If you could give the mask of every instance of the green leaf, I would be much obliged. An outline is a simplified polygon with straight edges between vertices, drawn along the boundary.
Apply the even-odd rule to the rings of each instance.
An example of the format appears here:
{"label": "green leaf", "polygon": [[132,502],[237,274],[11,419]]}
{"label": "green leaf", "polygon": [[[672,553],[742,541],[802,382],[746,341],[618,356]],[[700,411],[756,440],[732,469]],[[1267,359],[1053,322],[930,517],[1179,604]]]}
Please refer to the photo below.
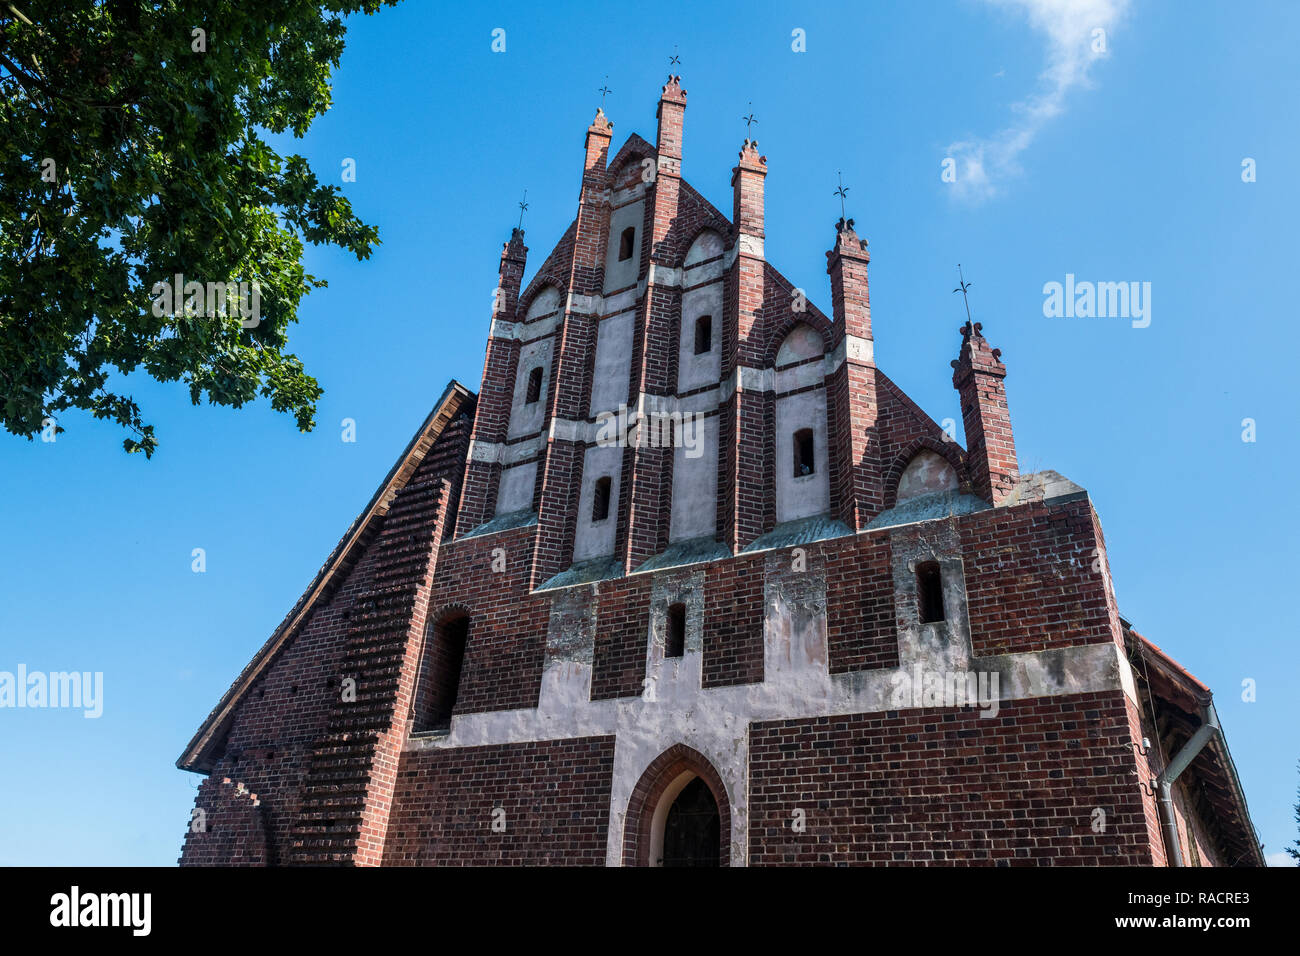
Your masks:
{"label": "green leaf", "polygon": [[[303,272],[303,241],[340,246],[364,261],[378,243],[377,231],[359,220],[337,187],[321,185],[305,158],[279,155],[264,139],[268,131],[301,134],[330,106],[330,74],[340,61],[346,32],[341,14],[376,11],[392,0],[221,5],[219,32],[209,25],[207,53],[190,50],[191,28],[214,22],[210,3],[197,0],[96,2],[89,0],[25,0],[20,6],[34,28],[0,27],[6,57],[16,64],[42,64],[42,74],[16,75],[0,65],[0,417],[9,432],[32,439],[55,413],[74,408],[116,422],[129,432],[123,450],[150,458],[159,444],[136,402],[118,391],[121,376],[140,369],[160,381],[181,383],[194,399],[238,408],[261,395],[303,429],[312,428],[321,387],[289,350],[289,333],[304,295],[325,283]],[[189,324],[153,312],[155,282],[171,282],[177,273],[205,284],[257,280],[262,288],[261,325],[253,331],[211,315]],[[57,160],[58,183],[40,180],[40,162],[47,156]]]}

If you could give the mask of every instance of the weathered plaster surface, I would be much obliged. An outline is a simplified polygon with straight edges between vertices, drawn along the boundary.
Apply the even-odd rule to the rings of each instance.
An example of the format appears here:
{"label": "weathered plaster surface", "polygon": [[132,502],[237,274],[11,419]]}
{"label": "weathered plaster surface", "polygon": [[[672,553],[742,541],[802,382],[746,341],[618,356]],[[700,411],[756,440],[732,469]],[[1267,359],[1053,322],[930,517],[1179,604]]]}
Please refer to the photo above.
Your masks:
{"label": "weathered plaster surface", "polygon": [[[538,431],[543,423],[547,399],[552,353],[553,338],[544,338],[521,346],[514,390],[512,396],[510,420],[508,431],[508,438],[522,437]],[[539,399],[531,403],[526,402],[528,382],[531,370],[538,367],[542,369]]]}
{"label": "weathered plaster surface", "polygon": [[959,487],[958,477],[952,466],[944,457],[929,449],[922,449],[909,462],[900,477],[896,497],[899,502],[925,494],[944,491],[955,490]]}
{"label": "weathered plaster surface", "polygon": [[[616,209],[611,213],[603,292],[607,294],[636,283],[638,277],[644,212],[644,202],[639,200]],[[631,258],[620,261],[619,257],[621,234],[628,226],[636,229]]]}
{"label": "weathered plaster surface", "polygon": [[[776,483],[776,519],[778,523],[828,512],[830,507],[828,448],[828,431],[825,387],[777,399],[775,421],[776,447],[775,473]],[[799,476],[794,475],[794,436],[796,431],[810,427],[814,435],[814,474]]]}
{"label": "weathered plaster surface", "polygon": [[778,368],[822,355],[824,351],[824,341],[820,333],[807,324],[801,324],[794,327],[786,336],[779,348],[775,363]]}
{"label": "weathered plaster surface", "polygon": [[534,493],[537,470],[537,461],[503,469],[499,482],[496,514],[501,515],[527,509],[531,509]]}
{"label": "weathered plaster surface", "polygon": [[[721,344],[723,328],[723,296],[724,284],[720,278],[710,283],[684,292],[682,298],[678,367],[678,392],[685,392],[717,383],[721,376]],[[712,328],[710,351],[696,355],[695,350],[695,323],[703,315],[711,316]]]}
{"label": "weathered plaster surface", "polygon": [[673,480],[669,540],[673,542],[704,536],[712,536],[716,528],[719,442],[717,415],[693,419],[697,433],[698,444],[694,450],[684,447],[674,449]]}
{"label": "weathered plaster surface", "polygon": [[[615,446],[594,446],[586,449],[576,526],[573,559],[576,562],[614,553],[623,448]],[[598,521],[592,519],[596,482],[603,477],[611,478],[608,516]]]}
{"label": "weathered plaster surface", "polygon": [[630,368],[633,345],[634,312],[628,311],[601,321],[598,326],[596,350],[589,412],[593,416],[606,411],[615,411],[628,400]]}

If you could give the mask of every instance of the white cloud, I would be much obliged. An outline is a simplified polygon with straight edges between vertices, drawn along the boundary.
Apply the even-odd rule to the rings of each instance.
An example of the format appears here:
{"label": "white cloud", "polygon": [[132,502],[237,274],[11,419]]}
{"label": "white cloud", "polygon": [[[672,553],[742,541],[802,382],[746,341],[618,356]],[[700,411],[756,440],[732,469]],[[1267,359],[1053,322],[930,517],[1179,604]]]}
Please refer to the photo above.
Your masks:
{"label": "white cloud", "polygon": [[1271,867],[1294,867],[1297,865],[1296,861],[1285,852],[1277,852],[1279,853],[1268,854],[1265,858],[1267,865]]}
{"label": "white cloud", "polygon": [[1107,55],[1112,31],[1125,15],[1131,0],[985,0],[990,4],[1024,15],[1030,26],[1044,34],[1048,42],[1046,67],[1039,76],[1040,90],[1011,106],[1016,117],[1006,128],[987,138],[957,142],[950,145],[946,154],[956,160],[956,181],[951,185],[959,198],[978,202],[996,195],[1007,181],[1020,173],[1019,158],[1047,123],[1063,112],[1068,94],[1076,87],[1088,87],[1091,66]]}

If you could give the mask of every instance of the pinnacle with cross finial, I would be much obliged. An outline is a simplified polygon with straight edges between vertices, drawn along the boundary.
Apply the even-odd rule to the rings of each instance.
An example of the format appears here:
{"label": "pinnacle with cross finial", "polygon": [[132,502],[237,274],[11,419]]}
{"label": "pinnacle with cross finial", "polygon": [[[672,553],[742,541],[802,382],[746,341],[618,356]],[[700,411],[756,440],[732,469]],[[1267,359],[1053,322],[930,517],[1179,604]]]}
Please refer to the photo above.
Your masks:
{"label": "pinnacle with cross finial", "polygon": [[846,209],[845,204],[848,192],[850,187],[846,187],[842,182],[842,173],[837,171],[838,188],[833,193],[839,197],[841,202],[841,219],[844,219],[846,215]]}
{"label": "pinnacle with cross finial", "polygon": [[962,269],[960,262],[958,265],[959,273],[959,286],[952,293],[960,292],[962,293],[969,325],[971,322],[971,315],[967,293],[972,284],[965,281]]}

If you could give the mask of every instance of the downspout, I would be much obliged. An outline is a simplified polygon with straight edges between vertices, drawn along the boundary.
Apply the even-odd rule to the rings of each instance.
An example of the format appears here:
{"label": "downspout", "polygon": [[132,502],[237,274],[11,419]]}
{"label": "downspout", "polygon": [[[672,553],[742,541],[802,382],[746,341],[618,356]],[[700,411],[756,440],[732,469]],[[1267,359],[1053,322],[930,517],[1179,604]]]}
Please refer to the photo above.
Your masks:
{"label": "downspout", "polygon": [[1212,700],[1202,708],[1202,723],[1195,733],[1170,761],[1158,778],[1159,802],[1165,836],[1166,849],[1170,858],[1169,865],[1176,867],[1184,867],[1172,799],[1172,785],[1212,739],[1218,739],[1222,744],[1223,735]]}

